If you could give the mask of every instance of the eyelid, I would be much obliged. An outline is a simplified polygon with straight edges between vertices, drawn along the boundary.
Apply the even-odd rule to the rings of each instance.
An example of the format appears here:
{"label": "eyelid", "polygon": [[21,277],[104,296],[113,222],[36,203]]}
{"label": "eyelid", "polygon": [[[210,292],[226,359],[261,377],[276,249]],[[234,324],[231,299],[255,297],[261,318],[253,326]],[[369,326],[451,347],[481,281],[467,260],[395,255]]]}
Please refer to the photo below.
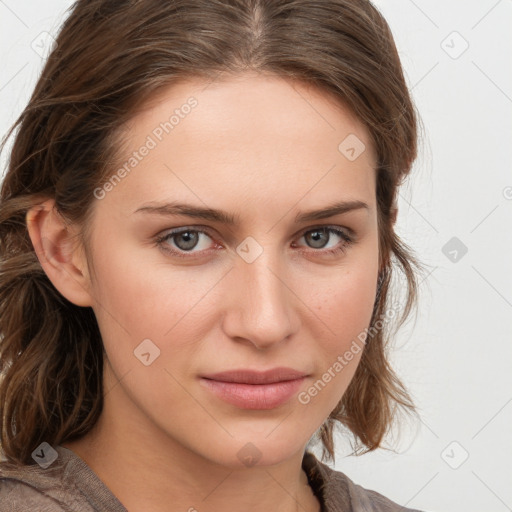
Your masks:
{"label": "eyelid", "polygon": [[344,234],[348,238],[355,240],[356,234],[354,230],[345,226],[334,225],[326,224],[316,224],[318,225],[313,225],[309,227],[301,229],[295,236],[295,238],[298,236],[302,236],[309,231],[313,231],[317,229],[328,229],[340,232]]}
{"label": "eyelid", "polygon": [[213,250],[211,249],[195,252],[189,252],[167,247],[163,247],[166,241],[172,239],[172,237],[184,232],[191,231],[206,235],[211,238],[214,242],[218,244],[212,236],[211,233],[211,229],[205,226],[199,225],[192,225],[188,226],[182,226],[163,231],[155,237],[155,243],[165,252],[175,256],[187,258],[193,258],[194,256]]}
{"label": "eyelid", "polygon": [[[177,249],[164,248],[163,244],[174,236],[187,231],[191,231],[208,235],[218,246],[219,244],[211,233],[213,231],[210,227],[202,225],[186,225],[164,231],[155,236],[156,243],[166,252],[179,257],[190,258],[212,250],[213,249],[206,249],[202,251],[193,252],[189,252]],[[343,239],[343,246],[351,244],[355,242],[356,238],[354,230],[348,227],[335,225],[317,224],[302,229],[294,235],[293,240],[303,237],[307,233],[319,229],[329,229]],[[310,251],[320,253],[329,253],[333,249],[321,249],[309,248]],[[304,248],[309,249],[305,246],[299,246]]]}
{"label": "eyelid", "polygon": [[[189,230],[204,233],[213,238],[218,235],[212,235],[215,230],[208,226],[202,225],[193,225],[186,225],[168,229],[160,232],[156,237],[165,237],[171,234],[177,234]],[[344,226],[325,224],[317,224],[302,228],[293,235],[293,239],[306,233],[312,230],[319,229],[324,229],[328,228],[344,232],[349,237],[355,239],[356,237],[356,232],[351,228]]]}

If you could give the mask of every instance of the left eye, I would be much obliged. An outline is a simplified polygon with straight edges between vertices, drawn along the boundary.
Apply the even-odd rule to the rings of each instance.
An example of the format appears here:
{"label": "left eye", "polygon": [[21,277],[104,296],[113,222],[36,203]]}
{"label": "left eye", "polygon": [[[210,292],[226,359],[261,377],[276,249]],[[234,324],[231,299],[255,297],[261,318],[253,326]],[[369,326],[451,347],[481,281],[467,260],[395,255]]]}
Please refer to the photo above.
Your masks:
{"label": "left eye", "polygon": [[[326,227],[316,228],[308,231],[301,237],[308,241],[308,243],[313,243],[312,248],[321,249],[330,249],[334,246],[326,247],[325,243],[331,241],[332,233],[346,242],[350,241],[350,238],[342,231],[334,228]],[[334,247],[337,245],[335,243]]]}
{"label": "left eye", "polygon": [[[172,231],[157,238],[156,242],[163,250],[174,255],[187,258],[187,254],[194,254],[199,253],[208,249],[208,244],[206,239],[212,239],[210,235],[204,230],[186,228]],[[345,232],[340,229],[332,227],[318,227],[307,231],[301,236],[312,249],[323,249],[315,252],[319,252],[334,253],[343,251],[353,241]],[[343,243],[339,246],[339,241],[333,245],[328,246],[333,234],[337,237],[341,239]],[[171,240],[175,247],[170,246]],[[193,249],[199,249],[194,252]]]}

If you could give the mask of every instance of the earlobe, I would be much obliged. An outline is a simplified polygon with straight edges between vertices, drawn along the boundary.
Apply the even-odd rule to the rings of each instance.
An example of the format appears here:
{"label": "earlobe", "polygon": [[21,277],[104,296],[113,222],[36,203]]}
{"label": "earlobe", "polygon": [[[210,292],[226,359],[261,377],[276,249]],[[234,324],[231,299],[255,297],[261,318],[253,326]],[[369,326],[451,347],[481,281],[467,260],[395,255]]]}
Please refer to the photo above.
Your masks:
{"label": "earlobe", "polygon": [[36,254],[43,269],[54,286],[64,297],[77,306],[92,306],[92,298],[89,292],[90,284],[85,258],[79,251],[74,229],[66,223],[55,207],[55,202],[52,198],[31,208],[26,215],[26,222],[29,235]]}

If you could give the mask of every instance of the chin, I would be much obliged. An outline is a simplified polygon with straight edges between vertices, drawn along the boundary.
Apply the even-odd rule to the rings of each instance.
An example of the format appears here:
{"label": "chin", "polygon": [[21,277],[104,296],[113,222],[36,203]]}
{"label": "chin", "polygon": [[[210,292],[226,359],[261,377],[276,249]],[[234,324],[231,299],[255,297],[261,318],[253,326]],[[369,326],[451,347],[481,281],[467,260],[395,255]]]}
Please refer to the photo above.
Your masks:
{"label": "chin", "polygon": [[277,430],[272,433],[272,429],[267,429],[263,432],[251,434],[247,433],[233,436],[234,437],[224,436],[224,442],[219,442],[219,439],[213,439],[207,446],[203,456],[223,466],[234,469],[272,466],[279,464],[294,456],[298,453],[302,454],[309,439],[307,436],[299,436],[298,429],[284,429],[279,436],[275,432],[280,428],[277,421],[272,427]]}

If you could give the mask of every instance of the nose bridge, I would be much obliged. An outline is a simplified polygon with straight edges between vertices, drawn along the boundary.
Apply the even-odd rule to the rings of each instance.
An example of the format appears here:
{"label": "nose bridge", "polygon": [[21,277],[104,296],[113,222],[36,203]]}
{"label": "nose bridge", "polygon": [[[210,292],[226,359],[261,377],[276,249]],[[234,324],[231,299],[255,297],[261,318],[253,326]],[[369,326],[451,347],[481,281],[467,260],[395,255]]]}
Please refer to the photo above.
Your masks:
{"label": "nose bridge", "polygon": [[293,295],[287,284],[286,262],[282,253],[282,249],[269,242],[264,246],[253,239],[245,240],[237,248],[238,257],[235,262],[235,267],[231,277],[233,283],[232,310],[228,314],[226,329],[231,337],[244,338],[261,348],[278,342],[286,338],[297,329],[297,318],[295,317]]}

